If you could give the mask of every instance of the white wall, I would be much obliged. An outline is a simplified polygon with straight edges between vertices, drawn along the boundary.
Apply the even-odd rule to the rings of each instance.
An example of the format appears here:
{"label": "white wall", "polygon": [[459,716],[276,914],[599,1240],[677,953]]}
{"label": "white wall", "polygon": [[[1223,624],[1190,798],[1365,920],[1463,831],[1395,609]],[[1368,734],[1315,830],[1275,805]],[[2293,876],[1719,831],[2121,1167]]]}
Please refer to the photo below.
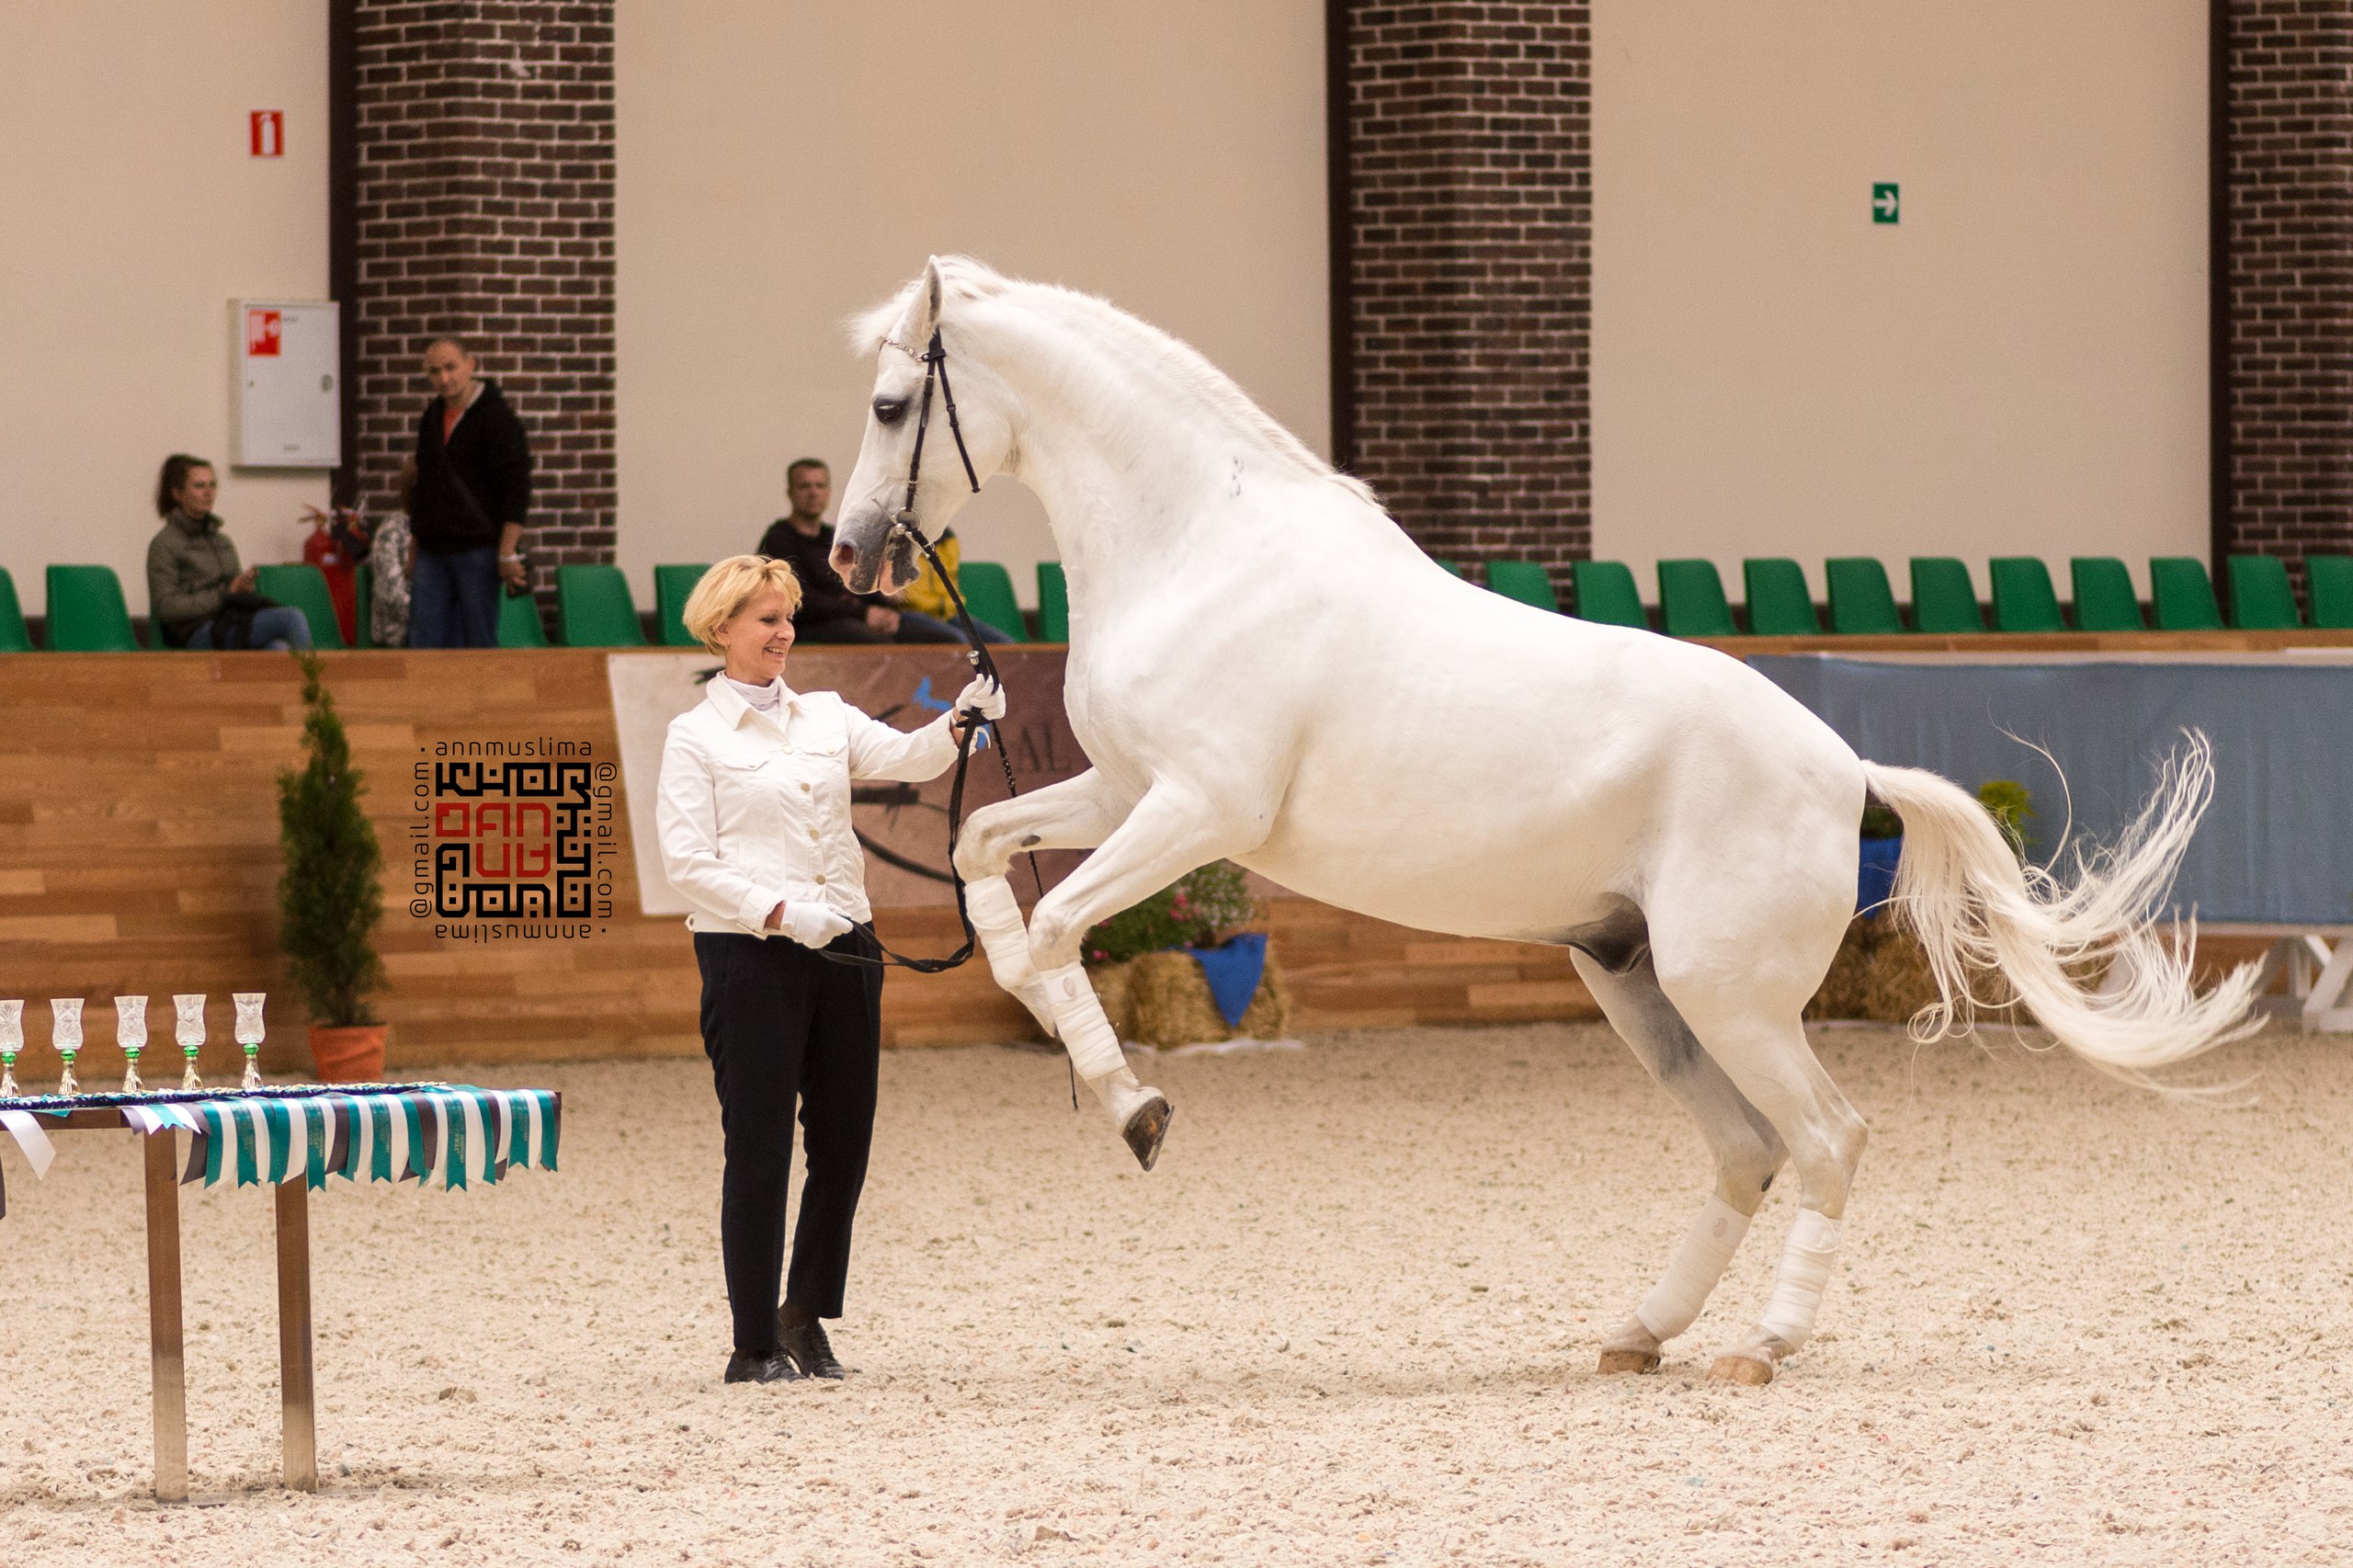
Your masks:
{"label": "white wall", "polygon": [[[658,6],[623,0],[617,36],[620,556],[642,601],[651,603],[651,566],[747,551],[783,506],[783,465],[803,453],[827,459],[841,481],[854,461],[874,367],[849,358],[840,323],[916,273],[930,252],[966,252],[1008,272],[1100,292],[1193,343],[1310,444],[1327,451],[1330,419],[1321,0],[1189,0],[1184,5],[1043,0],[906,0],[882,6],[854,0],[690,0]],[[967,558],[1005,562],[1031,603],[1034,561],[1055,554],[1039,506],[1011,481],[996,480],[958,519]]]}
{"label": "white wall", "polygon": [[[2063,597],[2068,555],[2124,555],[2144,585],[2146,556],[2207,551],[2206,6],[2202,0],[1979,0],[1964,5],[1828,0],[1631,0],[1595,7],[1595,263],[1593,357],[1596,554],[1631,562],[1649,596],[1658,557],[1713,557],[1736,599],[1743,555],[1796,555],[1820,592],[1823,556],[1856,552],[1887,559],[1902,596],[1911,554],[1961,554],[1985,595],[1988,556],[2039,553],[2052,562]],[[1870,222],[1872,182],[1901,183],[1901,223]]]}
{"label": "white wall", "polygon": [[[7,220],[0,257],[0,418],[11,491],[0,512],[0,556],[29,616],[44,613],[43,568],[53,562],[103,562],[119,570],[133,614],[145,612],[144,549],[158,525],[151,502],[161,460],[179,449],[222,464],[219,509],[248,562],[297,559],[301,505],[327,500],[324,474],[231,470],[233,336],[228,301],[238,296],[319,300],[327,294],[325,7],[311,0],[24,0],[0,6],[0,60],[9,64],[0,108],[0,211]],[[265,161],[249,156],[248,110],[283,110],[286,155]]]}

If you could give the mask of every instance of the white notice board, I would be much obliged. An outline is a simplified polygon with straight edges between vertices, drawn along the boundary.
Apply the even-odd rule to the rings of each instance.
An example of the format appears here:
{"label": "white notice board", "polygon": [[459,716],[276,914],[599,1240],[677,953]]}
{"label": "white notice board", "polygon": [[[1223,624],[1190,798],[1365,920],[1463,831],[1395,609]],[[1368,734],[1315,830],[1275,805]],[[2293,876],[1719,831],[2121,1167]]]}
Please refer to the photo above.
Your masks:
{"label": "white notice board", "polygon": [[232,301],[232,330],[235,358],[236,463],[240,467],[331,468],[340,465],[339,306],[335,302],[239,300]]}

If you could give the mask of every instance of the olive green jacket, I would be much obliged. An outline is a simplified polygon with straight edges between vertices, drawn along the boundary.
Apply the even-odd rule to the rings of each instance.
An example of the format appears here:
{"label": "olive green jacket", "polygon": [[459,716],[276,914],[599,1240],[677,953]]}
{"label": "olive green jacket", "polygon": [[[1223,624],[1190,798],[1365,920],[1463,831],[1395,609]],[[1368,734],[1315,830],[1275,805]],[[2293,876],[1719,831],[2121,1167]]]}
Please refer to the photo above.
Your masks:
{"label": "olive green jacket", "polygon": [[176,506],[150,543],[146,562],[151,619],[161,631],[165,644],[182,647],[196,629],[220,613],[230,585],[242,570],[236,548],[225,534],[217,513],[192,520]]}

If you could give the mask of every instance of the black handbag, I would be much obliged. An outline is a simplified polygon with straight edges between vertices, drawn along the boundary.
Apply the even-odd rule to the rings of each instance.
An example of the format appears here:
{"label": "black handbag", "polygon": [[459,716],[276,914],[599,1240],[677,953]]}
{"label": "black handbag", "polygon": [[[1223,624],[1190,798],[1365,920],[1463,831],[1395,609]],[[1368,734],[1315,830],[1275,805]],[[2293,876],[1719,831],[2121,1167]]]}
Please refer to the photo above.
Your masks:
{"label": "black handbag", "polygon": [[278,602],[255,591],[230,591],[210,624],[210,647],[216,651],[244,650],[252,647],[252,626],[256,615],[262,610],[279,608]]}

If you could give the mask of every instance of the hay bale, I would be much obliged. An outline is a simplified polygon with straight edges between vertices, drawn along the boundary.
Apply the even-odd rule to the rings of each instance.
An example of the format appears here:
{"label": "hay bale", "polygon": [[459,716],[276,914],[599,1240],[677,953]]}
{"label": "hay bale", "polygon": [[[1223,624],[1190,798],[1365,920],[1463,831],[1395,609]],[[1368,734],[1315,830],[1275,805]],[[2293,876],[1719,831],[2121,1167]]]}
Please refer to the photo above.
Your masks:
{"label": "hay bale", "polygon": [[1264,1039],[1283,1038],[1289,1024],[1289,991],[1270,949],[1260,983],[1238,1028],[1229,1028],[1215,1005],[1200,966],[1191,955],[1179,951],[1154,952],[1090,971],[1090,976],[1109,1020],[1121,1039],[1162,1049],[1245,1036]]}
{"label": "hay bale", "polygon": [[1851,922],[1824,983],[1803,1013],[1807,1019],[1849,1019],[1903,1023],[1938,998],[1925,952],[1915,937],[1892,919],[1858,915]]}
{"label": "hay bale", "polygon": [[[1904,1023],[1938,998],[1924,949],[1913,934],[1891,917],[1859,915],[1852,920],[1821,988],[1803,1012],[1807,1019],[1847,1019]],[[1982,973],[1974,978],[1980,1021],[2031,1022],[2003,975]],[[2077,967],[2074,972],[2080,983],[2096,987],[2105,968],[2105,961]]]}

